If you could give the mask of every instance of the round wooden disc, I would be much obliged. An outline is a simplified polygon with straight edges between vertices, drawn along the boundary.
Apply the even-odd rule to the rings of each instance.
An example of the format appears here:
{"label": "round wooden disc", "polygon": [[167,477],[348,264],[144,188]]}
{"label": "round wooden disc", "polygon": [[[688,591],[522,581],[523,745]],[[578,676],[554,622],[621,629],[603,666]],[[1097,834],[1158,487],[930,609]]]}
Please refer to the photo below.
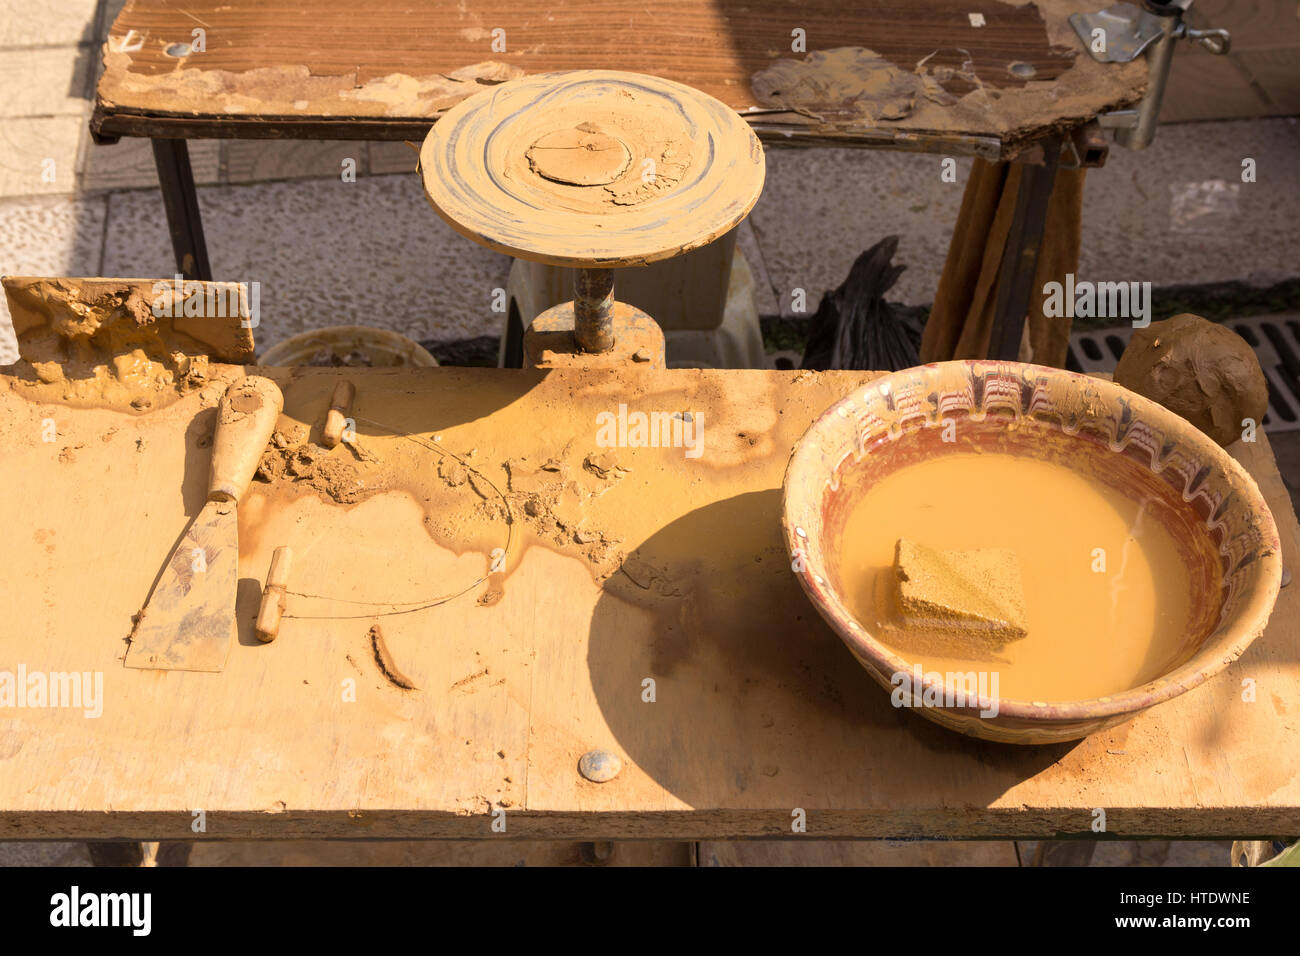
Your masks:
{"label": "round wooden disc", "polygon": [[561,266],[634,266],[668,258],[709,243],[740,223],[761,193],[765,168],[762,148],[748,124],[718,100],[678,83],[642,74],[596,70],[534,75],[502,84],[463,100],[436,122],[421,148],[420,163],[427,198],[453,228],[479,243],[520,258]]}

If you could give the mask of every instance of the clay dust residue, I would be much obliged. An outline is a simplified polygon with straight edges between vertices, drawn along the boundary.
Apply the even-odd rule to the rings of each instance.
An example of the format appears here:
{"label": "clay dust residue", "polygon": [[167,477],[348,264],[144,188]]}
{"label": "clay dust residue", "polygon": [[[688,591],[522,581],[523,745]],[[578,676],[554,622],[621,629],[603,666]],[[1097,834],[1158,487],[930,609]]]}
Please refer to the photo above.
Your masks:
{"label": "clay dust residue", "polygon": [[[505,551],[507,539],[509,553],[490,567],[480,604],[495,604],[504,594],[506,580],[528,548],[538,546],[582,560],[598,584],[614,578],[650,599],[680,596],[687,584],[669,579],[661,562],[624,551],[622,538],[610,528],[623,521],[622,507],[611,510],[606,499],[597,517],[595,503],[634,472],[618,449],[586,450],[572,441],[550,453],[512,457],[489,458],[478,451],[427,453],[410,443],[386,442],[374,453],[368,449],[379,444],[370,439],[359,452],[344,443],[331,451],[308,440],[306,427],[277,429],[256,473],[259,479],[345,505],[354,505],[382,492],[405,491],[423,504],[425,528],[435,541],[457,553]],[[682,549],[698,553],[708,542],[695,539]]]}
{"label": "clay dust residue", "polygon": [[54,281],[10,291],[13,307],[43,317],[43,323],[27,323],[19,333],[21,359],[13,368],[12,388],[20,395],[34,401],[142,412],[165,407],[189,392],[207,385],[214,377],[204,345],[175,330],[171,318],[157,318],[140,287],[125,285],[87,295],[74,286]]}
{"label": "clay dust residue", "polygon": [[297,435],[293,429],[275,430],[258,467],[256,477],[263,481],[292,483],[339,504],[355,504],[388,487],[387,479],[378,469],[361,467],[350,457],[346,444],[332,450],[307,440],[301,429]]}
{"label": "clay dust residue", "polygon": [[423,504],[425,530],[442,545],[459,553],[502,548],[509,527],[513,541],[509,558],[487,575],[487,588],[481,603],[492,604],[501,598],[505,578],[529,545],[540,544],[583,559],[599,582],[616,572],[624,557],[615,538],[589,518],[588,506],[627,474],[613,450],[584,455],[573,451],[572,443],[545,459],[507,458],[490,462],[474,448],[464,454],[423,451],[414,442],[365,440],[365,444],[345,442],[331,450],[310,440],[309,427],[281,421],[261,459],[256,478],[298,493],[310,493],[340,505],[355,505],[381,492],[406,491]]}
{"label": "clay dust residue", "polygon": [[[544,458],[510,457],[491,465],[477,460],[477,454],[462,462],[452,457],[441,458],[436,473],[448,489],[470,489],[477,500],[471,509],[433,510],[426,516],[426,525],[435,538],[445,541],[482,540],[495,528],[498,537],[507,520],[523,532],[513,563],[517,566],[518,554],[534,543],[583,558],[598,582],[615,573],[623,559],[618,539],[591,519],[589,505],[622,479],[629,469],[621,467],[613,450],[582,456],[571,443]],[[489,575],[489,593],[495,584]],[[503,478],[488,478],[494,472]]]}

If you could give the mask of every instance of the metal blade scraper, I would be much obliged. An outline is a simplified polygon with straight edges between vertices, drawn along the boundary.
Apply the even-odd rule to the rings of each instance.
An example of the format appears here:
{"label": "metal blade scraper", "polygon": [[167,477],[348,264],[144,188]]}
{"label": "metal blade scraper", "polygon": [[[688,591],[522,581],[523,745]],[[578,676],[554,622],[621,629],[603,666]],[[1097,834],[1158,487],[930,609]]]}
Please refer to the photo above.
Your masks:
{"label": "metal blade scraper", "polygon": [[171,555],[158,582],[137,620],[124,663],[131,668],[219,672],[224,668],[235,627],[234,613],[238,576],[238,543],[237,502],[246,493],[283,406],[283,395],[271,379],[251,375],[231,385],[218,404],[207,501]]}

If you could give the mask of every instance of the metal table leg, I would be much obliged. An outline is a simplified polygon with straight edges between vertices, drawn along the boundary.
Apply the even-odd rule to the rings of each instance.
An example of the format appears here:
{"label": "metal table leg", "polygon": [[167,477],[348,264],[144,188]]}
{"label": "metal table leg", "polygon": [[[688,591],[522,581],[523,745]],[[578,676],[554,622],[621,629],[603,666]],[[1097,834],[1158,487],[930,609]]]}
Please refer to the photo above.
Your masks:
{"label": "metal table leg", "polygon": [[1040,248],[1051,195],[1060,159],[1060,141],[1053,138],[1043,142],[1044,161],[1042,165],[1024,165],[1017,189],[1016,202],[999,272],[994,319],[988,354],[990,359],[1017,360],[1030,299],[1033,293]]}
{"label": "metal table leg", "polygon": [[152,145],[174,252],[177,270],[188,279],[212,280],[212,273],[208,259],[186,139],[152,139]]}

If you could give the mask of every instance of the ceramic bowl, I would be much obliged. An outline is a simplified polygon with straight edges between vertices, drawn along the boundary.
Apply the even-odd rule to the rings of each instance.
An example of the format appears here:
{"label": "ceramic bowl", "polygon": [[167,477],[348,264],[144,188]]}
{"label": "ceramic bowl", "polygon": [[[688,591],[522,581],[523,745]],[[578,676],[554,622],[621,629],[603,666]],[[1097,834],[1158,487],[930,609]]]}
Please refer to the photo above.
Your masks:
{"label": "ceramic bowl", "polygon": [[257,364],[268,367],[348,364],[347,359],[353,355],[364,367],[433,367],[439,365],[433,355],[412,339],[388,330],[368,326],[347,325],[321,328],[298,334],[274,345],[258,356]]}
{"label": "ceramic bowl", "polygon": [[894,674],[912,674],[912,664],[880,641],[849,612],[841,590],[838,542],[847,519],[872,483],[907,465],[943,450],[940,437],[945,419],[1003,453],[1054,461],[1138,499],[1155,494],[1171,504],[1176,517],[1165,522],[1192,577],[1194,597],[1185,653],[1167,674],[1130,690],[1088,700],[1053,702],[999,699],[995,709],[980,701],[945,707],[953,689],[926,677],[924,686],[938,705],[914,707],[921,715],[960,733],[1006,743],[1046,744],[1077,739],[1125,721],[1210,679],[1239,657],[1264,628],[1280,588],[1281,554],[1275,522],[1254,480],[1231,456],[1188,422],[1154,402],[1110,382],[1057,369],[1009,362],[957,361],[912,368],[877,378],[839,401],[813,423],[794,449],[782,488],[784,532],[801,583],[815,607],[882,688],[894,690]]}

